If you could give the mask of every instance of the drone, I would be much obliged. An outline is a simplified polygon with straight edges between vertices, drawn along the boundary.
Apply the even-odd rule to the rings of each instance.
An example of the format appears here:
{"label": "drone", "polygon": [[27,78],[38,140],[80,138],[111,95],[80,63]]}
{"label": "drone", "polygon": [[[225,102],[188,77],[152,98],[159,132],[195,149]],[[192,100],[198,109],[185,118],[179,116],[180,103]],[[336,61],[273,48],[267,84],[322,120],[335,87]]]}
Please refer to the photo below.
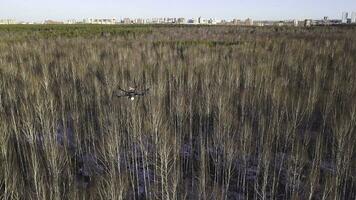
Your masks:
{"label": "drone", "polygon": [[125,89],[118,88],[120,91],[120,93],[116,93],[115,96],[120,98],[122,97],[126,97],[130,99],[132,101],[136,100],[135,99],[135,97],[140,96],[144,96],[149,93],[149,88],[143,90],[139,90],[134,87],[129,87],[129,89],[127,90],[123,90]]}

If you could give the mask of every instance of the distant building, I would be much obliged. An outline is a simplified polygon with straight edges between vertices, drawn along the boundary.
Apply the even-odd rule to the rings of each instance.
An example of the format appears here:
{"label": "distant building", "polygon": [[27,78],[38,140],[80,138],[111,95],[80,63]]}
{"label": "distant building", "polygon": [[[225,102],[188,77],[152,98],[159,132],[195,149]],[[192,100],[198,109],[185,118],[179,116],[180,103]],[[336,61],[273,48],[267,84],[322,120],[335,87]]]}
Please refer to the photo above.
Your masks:
{"label": "distant building", "polygon": [[312,20],[310,19],[306,19],[304,22],[304,26],[307,27],[311,27],[312,23]]}
{"label": "distant building", "polygon": [[69,20],[68,20],[64,23],[69,24],[77,24],[78,23],[75,19],[71,19]]}
{"label": "distant building", "polygon": [[248,26],[253,26],[253,20],[249,18],[245,20],[245,25]]}
{"label": "distant building", "polygon": [[185,24],[186,23],[186,19],[184,18],[178,18],[177,21],[178,24]]}
{"label": "distant building", "polygon": [[46,20],[45,19],[44,24],[65,24],[61,21],[47,20]]}
{"label": "distant building", "polygon": [[278,26],[282,26],[286,25],[286,23],[282,21],[278,21],[280,22],[276,22],[275,25]]}
{"label": "distant building", "polygon": [[116,24],[117,22],[118,21],[114,18],[108,19],[96,19],[91,18],[84,20],[84,23],[93,24]]}
{"label": "distant building", "polygon": [[266,25],[262,22],[254,22],[254,23],[255,26],[259,26],[262,27]]}
{"label": "distant building", "polygon": [[221,19],[219,23],[220,24],[222,24],[223,25],[228,23],[225,19]]}
{"label": "distant building", "polygon": [[89,24],[91,22],[89,20],[91,19],[83,19],[82,23],[83,22],[85,24]]}
{"label": "distant building", "polygon": [[263,24],[263,26],[275,26],[275,22],[273,21],[260,21],[259,23]]}
{"label": "distant building", "polygon": [[331,24],[329,19],[326,15],[321,22],[321,25],[330,25]]}
{"label": "distant building", "polygon": [[326,15],[323,19],[323,23],[324,25],[328,25],[329,24],[329,20],[327,16]]}
{"label": "distant building", "polygon": [[152,24],[161,24],[165,22],[165,19],[163,18],[152,18],[151,21]]}
{"label": "distant building", "polygon": [[138,19],[134,19],[133,22],[135,24],[144,24],[147,22],[145,20],[141,18],[136,18]]}
{"label": "distant building", "polygon": [[188,22],[188,24],[198,24],[198,20],[193,18],[194,19],[189,19]]}
{"label": "distant building", "polygon": [[329,22],[329,25],[338,25],[342,23],[342,21],[337,19],[331,19],[327,22]]}
{"label": "distant building", "polygon": [[169,24],[176,24],[177,22],[177,18],[164,18],[164,23]]}
{"label": "distant building", "polygon": [[345,24],[347,23],[348,17],[348,12],[343,12],[342,15],[342,23]]}
{"label": "distant building", "polygon": [[356,23],[356,12],[352,12],[351,19],[351,23]]}
{"label": "distant building", "polygon": [[209,24],[209,20],[201,17],[199,17],[198,20],[198,24]]}
{"label": "distant building", "polygon": [[199,17],[198,20],[198,24],[202,24],[204,19],[201,17]]}
{"label": "distant building", "polygon": [[293,20],[293,25],[294,27],[298,27],[299,23],[299,21],[297,20]]}
{"label": "distant building", "polygon": [[215,25],[217,24],[217,20],[213,18],[212,18],[208,20],[208,24]]}
{"label": "distant building", "polygon": [[124,18],[121,22],[124,24],[131,24],[132,22],[130,18]]}
{"label": "distant building", "polygon": [[152,18],[151,20],[150,18],[150,23],[153,24],[158,23],[159,22],[157,18]]}
{"label": "distant building", "polygon": [[17,23],[16,20],[10,19],[0,19],[0,24],[8,24],[6,25],[11,24],[16,24]]}
{"label": "distant building", "polygon": [[233,25],[244,25],[244,22],[239,19],[233,19],[232,22]]}

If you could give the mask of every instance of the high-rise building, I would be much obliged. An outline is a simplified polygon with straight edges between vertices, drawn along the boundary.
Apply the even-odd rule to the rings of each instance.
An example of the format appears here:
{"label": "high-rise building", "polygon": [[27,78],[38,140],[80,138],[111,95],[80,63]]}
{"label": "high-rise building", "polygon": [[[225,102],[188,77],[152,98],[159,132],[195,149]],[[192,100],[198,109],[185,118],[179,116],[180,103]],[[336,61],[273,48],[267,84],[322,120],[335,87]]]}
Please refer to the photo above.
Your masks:
{"label": "high-rise building", "polygon": [[343,12],[342,15],[342,23],[346,24],[348,19],[348,12]]}
{"label": "high-rise building", "polygon": [[185,24],[186,23],[186,19],[184,18],[178,18],[177,21],[178,24]]}
{"label": "high-rise building", "polygon": [[124,18],[122,21],[123,24],[131,24],[132,22],[133,21],[129,18]]}
{"label": "high-rise building", "polygon": [[312,23],[312,20],[310,19],[306,19],[304,22],[304,26],[307,27],[311,27]]}
{"label": "high-rise building", "polygon": [[208,20],[204,18],[200,17],[198,19],[198,23],[201,24],[208,24]]}
{"label": "high-rise building", "polygon": [[190,19],[188,19],[188,24],[198,24],[199,23],[198,19],[194,18]]}
{"label": "high-rise building", "polygon": [[356,23],[356,12],[352,12],[351,19],[351,23]]}
{"label": "high-rise building", "polygon": [[245,25],[248,26],[253,26],[253,20],[250,18],[249,18],[245,20]]}

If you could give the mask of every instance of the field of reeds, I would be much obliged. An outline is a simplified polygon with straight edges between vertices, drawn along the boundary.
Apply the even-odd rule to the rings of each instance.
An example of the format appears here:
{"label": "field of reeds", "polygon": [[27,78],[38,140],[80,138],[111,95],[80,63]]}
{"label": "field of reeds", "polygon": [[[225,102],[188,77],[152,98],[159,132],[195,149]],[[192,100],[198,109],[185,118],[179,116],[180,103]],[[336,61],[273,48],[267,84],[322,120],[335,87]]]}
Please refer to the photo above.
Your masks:
{"label": "field of reeds", "polygon": [[[78,25],[72,26],[14,25],[0,27],[0,199],[161,199],[165,200],[182,199],[346,199],[356,199],[356,27],[315,27],[311,28],[208,26],[100,26]],[[150,88],[149,94],[134,100],[116,97],[119,88],[127,88],[133,86],[141,89]]]}

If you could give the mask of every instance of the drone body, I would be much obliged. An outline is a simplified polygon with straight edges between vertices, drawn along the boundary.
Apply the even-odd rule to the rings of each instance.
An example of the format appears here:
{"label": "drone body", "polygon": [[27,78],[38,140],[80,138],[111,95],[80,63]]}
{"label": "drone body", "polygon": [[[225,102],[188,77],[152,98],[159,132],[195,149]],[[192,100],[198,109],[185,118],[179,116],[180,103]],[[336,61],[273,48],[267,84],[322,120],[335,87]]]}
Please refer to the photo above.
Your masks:
{"label": "drone body", "polygon": [[120,98],[123,97],[127,97],[132,101],[134,101],[136,96],[145,96],[149,91],[149,89],[148,88],[143,90],[137,90],[137,89],[133,87],[129,87],[129,89],[128,90],[124,90],[120,88],[118,89],[120,90],[119,93],[116,93],[115,96]]}

